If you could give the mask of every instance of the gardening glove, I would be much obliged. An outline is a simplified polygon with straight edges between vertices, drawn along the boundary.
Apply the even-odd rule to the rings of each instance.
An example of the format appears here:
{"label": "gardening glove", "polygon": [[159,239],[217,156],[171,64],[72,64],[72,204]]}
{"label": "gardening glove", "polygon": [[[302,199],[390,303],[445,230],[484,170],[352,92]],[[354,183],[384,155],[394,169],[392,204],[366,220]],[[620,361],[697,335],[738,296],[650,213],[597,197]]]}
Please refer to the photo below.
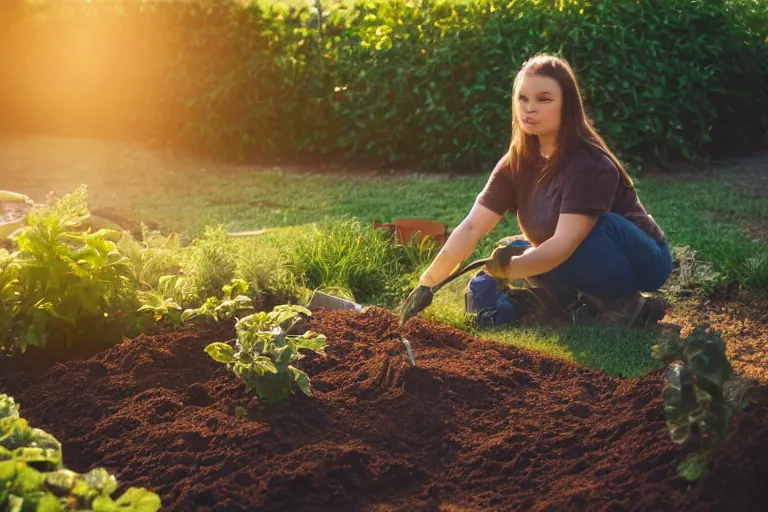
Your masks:
{"label": "gardening glove", "polygon": [[418,285],[409,295],[406,299],[403,306],[401,315],[400,326],[404,325],[409,319],[417,315],[432,303],[433,293],[430,287],[423,285]]}
{"label": "gardening glove", "polygon": [[495,248],[490,257],[490,261],[485,265],[487,273],[493,277],[502,280],[507,279],[507,272],[510,261],[512,257],[521,255],[527,247],[520,245],[503,245]]}

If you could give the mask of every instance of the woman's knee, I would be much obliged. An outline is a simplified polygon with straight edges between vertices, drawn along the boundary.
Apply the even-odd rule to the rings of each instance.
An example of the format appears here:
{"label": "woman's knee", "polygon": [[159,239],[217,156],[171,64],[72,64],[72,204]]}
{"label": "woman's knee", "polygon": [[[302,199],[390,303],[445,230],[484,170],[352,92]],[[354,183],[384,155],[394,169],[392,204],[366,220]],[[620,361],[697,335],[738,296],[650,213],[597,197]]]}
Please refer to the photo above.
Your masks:
{"label": "woman's knee", "polygon": [[647,292],[656,292],[667,282],[671,274],[672,268],[672,259],[670,250],[666,242],[659,242],[659,252],[641,280],[641,290]]}

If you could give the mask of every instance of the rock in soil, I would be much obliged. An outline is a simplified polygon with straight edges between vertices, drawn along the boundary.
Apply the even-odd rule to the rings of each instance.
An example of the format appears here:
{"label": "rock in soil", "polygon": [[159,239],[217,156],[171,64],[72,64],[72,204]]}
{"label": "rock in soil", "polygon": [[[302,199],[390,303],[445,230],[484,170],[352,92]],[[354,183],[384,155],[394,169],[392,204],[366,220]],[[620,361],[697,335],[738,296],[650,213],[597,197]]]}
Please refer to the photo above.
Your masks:
{"label": "rock in soil", "polygon": [[[90,358],[56,365],[41,374],[16,373],[0,377],[0,390],[14,396],[32,425],[46,429],[63,442],[66,465],[80,472],[100,465],[117,474],[122,488],[141,486],[159,493],[166,511],[299,511],[303,510],[440,511],[622,511],[763,511],[768,498],[768,436],[765,386],[754,389],[755,402],[739,417],[731,443],[713,459],[710,475],[694,487],[676,477],[676,467],[687,453],[669,440],[661,402],[662,377],[659,371],[640,379],[616,379],[572,363],[469,336],[461,331],[417,318],[400,330],[396,315],[375,307],[364,312],[317,312],[310,328],[328,336],[327,357],[310,355],[296,364],[310,375],[315,398],[299,394],[282,404],[268,408],[247,394],[243,384],[227,369],[202,352],[207,343],[233,338],[232,326],[199,327],[128,340]],[[411,368],[399,336],[411,341],[418,367]]]}

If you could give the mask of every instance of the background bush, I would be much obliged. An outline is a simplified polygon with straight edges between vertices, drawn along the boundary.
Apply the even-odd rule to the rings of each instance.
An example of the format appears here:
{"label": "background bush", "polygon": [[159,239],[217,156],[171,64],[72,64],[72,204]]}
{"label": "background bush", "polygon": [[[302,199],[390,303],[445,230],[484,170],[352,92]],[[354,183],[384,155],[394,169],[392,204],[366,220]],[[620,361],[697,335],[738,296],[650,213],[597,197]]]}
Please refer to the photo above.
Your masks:
{"label": "background bush", "polygon": [[233,0],[181,0],[169,1],[109,0],[84,3],[60,0],[29,3],[19,0],[6,3],[0,23],[0,106],[3,129],[13,132],[119,137],[193,149],[228,158],[348,158],[428,169],[487,170],[505,149],[510,135],[510,95],[514,73],[527,58],[541,51],[567,56],[579,75],[589,112],[602,133],[625,160],[657,164],[680,159],[689,161],[752,150],[767,139],[768,120],[768,2],[745,0],[492,1],[378,0],[324,2],[320,13],[308,4],[244,3]]}

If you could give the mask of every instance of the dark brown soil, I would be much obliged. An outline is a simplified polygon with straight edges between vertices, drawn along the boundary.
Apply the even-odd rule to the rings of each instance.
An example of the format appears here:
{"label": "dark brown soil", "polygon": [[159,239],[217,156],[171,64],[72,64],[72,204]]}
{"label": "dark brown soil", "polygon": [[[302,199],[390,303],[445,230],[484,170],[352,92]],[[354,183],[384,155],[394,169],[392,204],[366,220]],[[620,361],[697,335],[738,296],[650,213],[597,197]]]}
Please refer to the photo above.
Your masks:
{"label": "dark brown soil", "polygon": [[[768,394],[763,386],[754,390],[755,401],[738,420],[734,439],[713,461],[711,475],[693,489],[674,476],[685,453],[669,441],[662,410],[660,373],[633,380],[614,379],[573,364],[465,335],[460,331],[417,318],[401,331],[392,313],[376,308],[363,312],[319,312],[311,328],[328,336],[327,358],[312,355],[296,364],[311,375],[315,398],[300,396],[270,409],[249,398],[239,380],[203,352],[204,345],[233,337],[232,325],[187,330],[127,341],[89,359],[56,365],[38,377],[18,373],[0,377],[0,389],[16,398],[30,423],[50,431],[63,442],[67,464],[78,472],[99,465],[116,473],[124,486],[144,486],[160,494],[166,511],[297,511],[301,510],[440,511],[530,510],[546,511],[763,511],[768,497],[768,429],[766,425]],[[410,368],[399,335],[411,340],[418,366]],[[235,416],[236,406],[249,407],[250,419]]]}
{"label": "dark brown soil", "polygon": [[734,300],[727,301],[721,300],[692,300],[679,304],[667,313],[665,321],[681,325],[684,337],[697,324],[706,322],[719,332],[727,344],[727,354],[736,372],[742,376],[755,379],[768,386],[768,299],[755,294],[743,293]]}

